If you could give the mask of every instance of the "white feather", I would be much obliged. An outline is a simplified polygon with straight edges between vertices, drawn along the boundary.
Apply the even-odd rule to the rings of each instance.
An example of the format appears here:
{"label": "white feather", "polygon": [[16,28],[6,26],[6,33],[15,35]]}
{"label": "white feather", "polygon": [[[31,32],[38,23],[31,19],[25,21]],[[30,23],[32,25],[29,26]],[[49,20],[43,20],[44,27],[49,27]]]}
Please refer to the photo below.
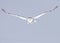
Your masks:
{"label": "white feather", "polygon": [[47,13],[43,13],[39,15],[34,17],[34,19],[36,19],[46,14]]}
{"label": "white feather", "polygon": [[23,20],[28,20],[26,18],[18,15],[10,15],[13,16],[17,17]]}

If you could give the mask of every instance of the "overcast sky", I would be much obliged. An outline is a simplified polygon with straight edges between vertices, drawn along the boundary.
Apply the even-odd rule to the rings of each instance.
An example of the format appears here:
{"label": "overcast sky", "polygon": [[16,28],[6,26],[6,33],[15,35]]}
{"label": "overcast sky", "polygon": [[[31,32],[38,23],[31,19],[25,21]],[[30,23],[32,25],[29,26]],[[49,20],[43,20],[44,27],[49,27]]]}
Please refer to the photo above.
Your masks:
{"label": "overcast sky", "polygon": [[48,13],[47,14],[49,15],[45,15],[38,19],[37,18],[37,22],[33,24],[27,24],[26,21],[24,21],[18,18],[11,16],[6,15],[6,14],[1,11],[1,8],[5,9],[6,11],[17,15],[25,16],[26,17],[39,15],[41,13],[53,8],[57,5],[58,6],[60,6],[60,0],[0,0],[0,43],[60,43],[60,7],[58,7],[55,11]]}

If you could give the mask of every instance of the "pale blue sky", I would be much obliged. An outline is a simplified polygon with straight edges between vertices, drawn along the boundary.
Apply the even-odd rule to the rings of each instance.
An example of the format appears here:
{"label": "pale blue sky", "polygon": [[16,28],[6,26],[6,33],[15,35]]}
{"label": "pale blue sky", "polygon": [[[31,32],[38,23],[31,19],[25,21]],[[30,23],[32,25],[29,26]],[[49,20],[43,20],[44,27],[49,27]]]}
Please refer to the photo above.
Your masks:
{"label": "pale blue sky", "polygon": [[[26,24],[26,22],[15,17],[9,16],[8,16],[5,14],[0,10],[0,43],[60,43],[60,7],[58,8],[54,11],[50,13],[48,13],[48,15],[43,16],[37,20],[37,23],[33,24]],[[3,8],[8,12],[23,16],[27,17],[32,16],[39,15],[39,14],[48,10],[52,8],[57,5],[60,6],[60,0],[0,0],[0,8]]]}

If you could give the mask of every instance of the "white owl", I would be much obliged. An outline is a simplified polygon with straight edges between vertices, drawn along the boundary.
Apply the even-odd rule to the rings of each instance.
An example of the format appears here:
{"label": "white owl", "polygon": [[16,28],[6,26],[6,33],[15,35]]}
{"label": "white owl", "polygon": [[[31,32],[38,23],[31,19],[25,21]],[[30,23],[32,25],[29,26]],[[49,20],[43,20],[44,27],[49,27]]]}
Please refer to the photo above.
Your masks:
{"label": "white owl", "polygon": [[41,15],[38,15],[34,17],[30,17],[26,18],[21,16],[10,13],[8,13],[3,9],[1,9],[3,12],[9,15],[14,16],[23,20],[27,21],[28,24],[35,23],[36,21],[36,19],[40,18],[42,16],[47,14],[47,12],[51,12],[57,8],[59,7],[57,6],[56,5],[53,9],[40,14]]}

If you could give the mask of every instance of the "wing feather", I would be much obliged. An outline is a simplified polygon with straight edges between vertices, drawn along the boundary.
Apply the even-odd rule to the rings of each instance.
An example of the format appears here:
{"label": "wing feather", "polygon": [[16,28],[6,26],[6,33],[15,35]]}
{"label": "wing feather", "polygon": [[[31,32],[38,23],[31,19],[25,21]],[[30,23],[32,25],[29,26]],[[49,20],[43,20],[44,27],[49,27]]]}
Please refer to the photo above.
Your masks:
{"label": "wing feather", "polygon": [[34,17],[34,19],[36,19],[46,14],[47,13],[43,13],[39,15]]}
{"label": "wing feather", "polygon": [[10,13],[8,13],[3,9],[1,9],[2,11],[8,15],[17,17],[23,20],[26,20],[26,18],[21,16]]}
{"label": "wing feather", "polygon": [[0,9],[5,13],[7,13],[4,9]]}
{"label": "wing feather", "polygon": [[23,20],[26,20],[26,18],[18,15],[10,15],[13,16],[17,17]]}
{"label": "wing feather", "polygon": [[46,14],[48,13],[46,12],[51,12],[55,10],[55,9],[59,7],[60,6],[55,6],[52,10],[46,11],[43,13],[39,15],[34,17],[34,19],[36,19]]}

